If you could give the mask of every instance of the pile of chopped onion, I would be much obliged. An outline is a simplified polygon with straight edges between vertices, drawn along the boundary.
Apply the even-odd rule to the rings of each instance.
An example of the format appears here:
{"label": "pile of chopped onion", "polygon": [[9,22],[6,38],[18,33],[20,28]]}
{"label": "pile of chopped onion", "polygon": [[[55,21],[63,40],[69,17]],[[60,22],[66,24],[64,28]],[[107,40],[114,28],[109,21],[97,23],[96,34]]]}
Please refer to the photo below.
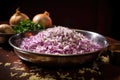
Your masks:
{"label": "pile of chopped onion", "polygon": [[94,42],[83,35],[84,34],[79,33],[72,29],[66,28],[68,27],[56,26],[58,27],[49,28],[40,32],[37,34],[33,36],[30,36],[28,39],[27,37],[23,39],[22,44],[21,42],[20,48],[25,49],[23,50],[31,51],[37,53],[52,54],[82,54],[88,52],[92,52],[97,50],[101,48],[101,46],[95,42]]}

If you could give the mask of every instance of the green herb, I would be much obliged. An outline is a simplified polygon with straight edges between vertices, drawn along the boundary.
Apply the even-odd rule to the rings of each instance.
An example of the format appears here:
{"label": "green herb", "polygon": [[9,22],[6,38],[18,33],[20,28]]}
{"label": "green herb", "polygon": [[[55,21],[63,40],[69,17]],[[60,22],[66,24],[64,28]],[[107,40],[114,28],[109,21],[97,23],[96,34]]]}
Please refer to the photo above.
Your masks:
{"label": "green herb", "polygon": [[28,31],[36,31],[41,30],[46,28],[41,24],[39,24],[41,23],[35,24],[30,20],[24,20],[19,23],[19,24],[14,26],[13,29],[15,33],[20,33]]}

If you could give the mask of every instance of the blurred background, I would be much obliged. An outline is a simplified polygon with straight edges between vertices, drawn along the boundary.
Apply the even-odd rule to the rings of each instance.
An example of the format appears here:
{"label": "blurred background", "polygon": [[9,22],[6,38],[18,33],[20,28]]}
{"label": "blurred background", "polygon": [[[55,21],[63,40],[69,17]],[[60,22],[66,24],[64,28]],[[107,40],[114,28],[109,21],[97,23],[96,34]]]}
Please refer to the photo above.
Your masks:
{"label": "blurred background", "polygon": [[48,11],[53,22],[53,25],[59,25],[74,28],[80,29],[93,31],[101,34],[105,36],[107,36],[113,38],[117,40],[120,40],[120,33],[118,27],[119,29],[119,19],[117,15],[115,14],[117,13],[115,9],[117,8],[117,5],[114,5],[115,1],[111,0],[75,0],[68,1],[66,0],[30,0],[0,0],[0,23],[8,23],[10,18],[15,12],[17,8],[21,8],[19,10],[23,13],[27,14],[30,18],[32,21],[32,19],[36,14],[40,13],[44,13],[44,11]]}

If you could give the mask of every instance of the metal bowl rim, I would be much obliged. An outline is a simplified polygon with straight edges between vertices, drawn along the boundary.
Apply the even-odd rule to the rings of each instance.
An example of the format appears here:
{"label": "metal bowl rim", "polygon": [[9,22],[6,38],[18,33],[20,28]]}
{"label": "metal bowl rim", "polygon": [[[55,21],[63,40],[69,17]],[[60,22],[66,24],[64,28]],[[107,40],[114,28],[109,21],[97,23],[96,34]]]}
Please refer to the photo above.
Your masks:
{"label": "metal bowl rim", "polygon": [[98,33],[86,30],[73,29],[76,31],[81,31],[90,33],[99,35],[100,36],[105,39],[105,43],[106,42],[104,47],[96,51],[83,53],[84,54],[49,54],[37,53],[29,51],[24,50],[18,47],[11,43],[11,39],[22,34],[23,34],[25,33],[20,33],[12,35],[9,39],[8,41],[11,46],[15,49],[19,51],[20,52],[25,53],[29,54],[27,53],[32,54],[33,54],[41,56],[58,56],[58,57],[62,56],[60,57],[69,56],[67,57],[72,56],[82,56],[80,55],[84,56],[82,55],[88,55],[93,54],[104,49],[105,47],[106,49],[109,45],[109,43],[106,38],[102,35]]}

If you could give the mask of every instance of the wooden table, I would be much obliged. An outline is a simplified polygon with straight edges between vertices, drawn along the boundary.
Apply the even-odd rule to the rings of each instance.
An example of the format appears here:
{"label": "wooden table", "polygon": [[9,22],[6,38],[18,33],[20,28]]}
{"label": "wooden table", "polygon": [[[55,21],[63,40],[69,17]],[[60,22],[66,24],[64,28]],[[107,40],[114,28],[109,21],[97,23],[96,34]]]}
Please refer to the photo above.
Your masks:
{"label": "wooden table", "polygon": [[[120,80],[120,66],[109,63],[93,63],[93,62],[80,65],[80,66],[73,67],[67,66],[69,67],[61,67],[43,66],[27,62],[22,60],[14,53],[13,48],[7,43],[3,43],[5,44],[0,44],[0,80]],[[106,37],[110,43],[114,43],[117,42],[117,41],[108,37]]]}

